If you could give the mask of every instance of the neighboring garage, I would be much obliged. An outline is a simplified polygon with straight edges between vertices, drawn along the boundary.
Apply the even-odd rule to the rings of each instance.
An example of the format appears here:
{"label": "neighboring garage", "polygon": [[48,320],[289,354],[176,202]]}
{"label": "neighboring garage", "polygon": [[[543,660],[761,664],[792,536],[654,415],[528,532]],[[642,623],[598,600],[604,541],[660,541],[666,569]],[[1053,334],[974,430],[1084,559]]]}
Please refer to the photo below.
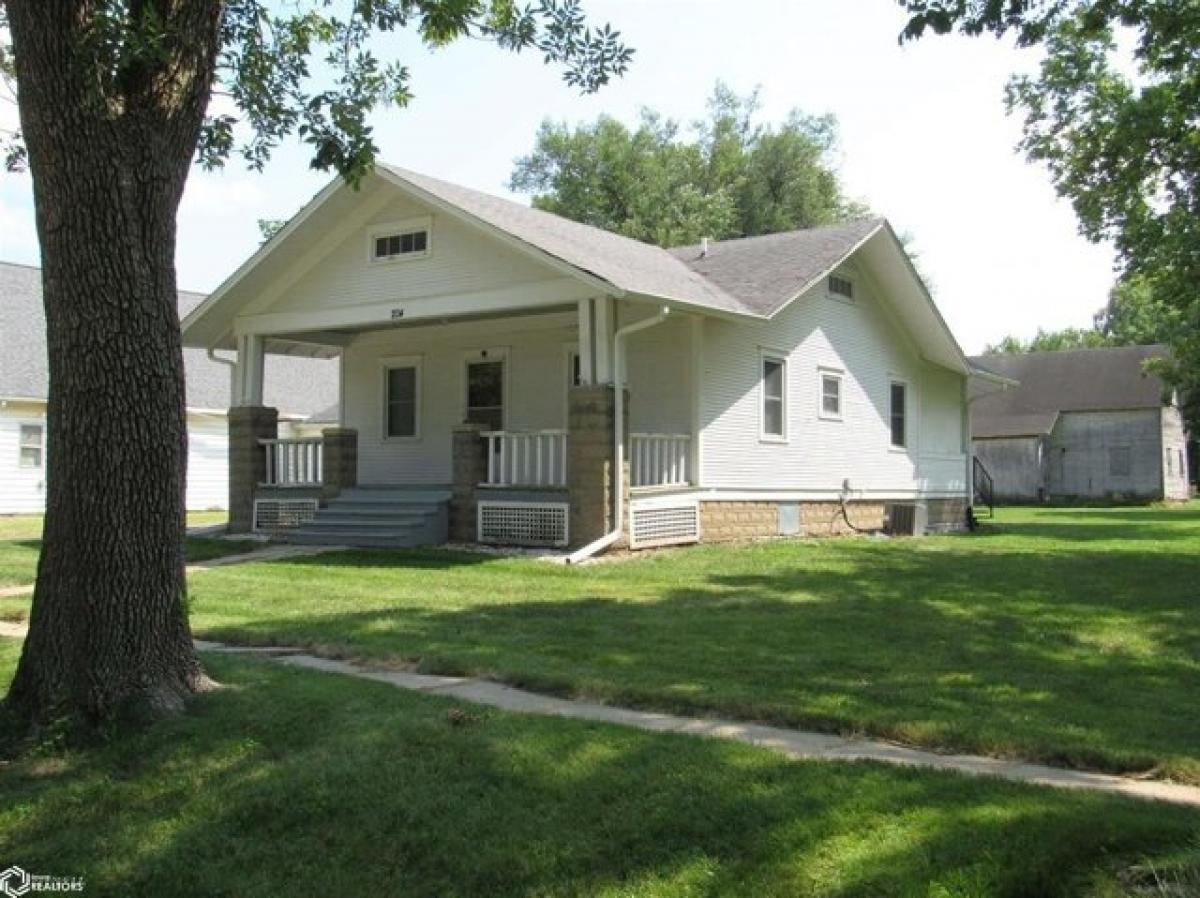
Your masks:
{"label": "neighboring garage", "polygon": [[1026,502],[1053,499],[1094,499],[1115,501],[1188,498],[1189,490],[1186,431],[1176,397],[1158,376],[1144,371],[1146,361],[1167,356],[1167,347],[1155,345],[1040,353],[987,355],[971,359],[975,364],[1019,382],[1018,386],[981,398],[972,406],[972,441],[976,457],[993,477],[996,500]]}

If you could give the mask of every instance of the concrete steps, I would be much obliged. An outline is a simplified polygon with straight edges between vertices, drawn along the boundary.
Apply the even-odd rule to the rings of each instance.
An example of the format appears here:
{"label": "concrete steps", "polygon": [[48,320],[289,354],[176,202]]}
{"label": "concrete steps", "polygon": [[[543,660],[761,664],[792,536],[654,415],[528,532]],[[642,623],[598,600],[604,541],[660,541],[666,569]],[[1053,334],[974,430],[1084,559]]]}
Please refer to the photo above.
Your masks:
{"label": "concrete steps", "polygon": [[397,486],[361,486],[345,490],[319,510],[313,520],[282,535],[280,541],[300,545],[330,545],[381,548],[396,548],[435,545],[447,542],[449,489]]}

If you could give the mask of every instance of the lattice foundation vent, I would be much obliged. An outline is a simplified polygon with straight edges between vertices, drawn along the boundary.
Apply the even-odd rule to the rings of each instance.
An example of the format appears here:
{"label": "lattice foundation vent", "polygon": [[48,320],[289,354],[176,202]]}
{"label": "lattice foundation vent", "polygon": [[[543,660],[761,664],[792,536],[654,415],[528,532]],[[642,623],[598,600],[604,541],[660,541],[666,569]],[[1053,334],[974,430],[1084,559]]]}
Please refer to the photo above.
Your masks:
{"label": "lattice foundation vent", "polygon": [[269,532],[293,528],[314,519],[318,508],[318,499],[256,499],[254,503],[254,515],[253,530]]}
{"label": "lattice foundation vent", "polygon": [[565,503],[479,501],[478,506],[478,542],[491,544],[562,547],[568,544],[568,528],[569,506]]}
{"label": "lattice foundation vent", "polygon": [[631,508],[630,546],[635,549],[666,545],[698,542],[700,537],[699,503],[661,507]]}

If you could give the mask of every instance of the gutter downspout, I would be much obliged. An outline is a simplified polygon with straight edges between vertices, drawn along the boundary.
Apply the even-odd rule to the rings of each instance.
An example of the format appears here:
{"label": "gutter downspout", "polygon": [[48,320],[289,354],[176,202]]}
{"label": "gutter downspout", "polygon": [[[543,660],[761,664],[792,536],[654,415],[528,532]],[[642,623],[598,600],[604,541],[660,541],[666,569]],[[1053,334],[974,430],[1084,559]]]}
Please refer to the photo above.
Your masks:
{"label": "gutter downspout", "polygon": [[625,338],[633,333],[661,324],[670,315],[670,308],[664,305],[655,315],[619,328],[614,335],[614,387],[615,393],[614,450],[615,474],[612,479],[614,484],[614,530],[579,549],[567,557],[566,564],[577,564],[591,557],[616,543],[623,531],[624,457],[624,422]]}

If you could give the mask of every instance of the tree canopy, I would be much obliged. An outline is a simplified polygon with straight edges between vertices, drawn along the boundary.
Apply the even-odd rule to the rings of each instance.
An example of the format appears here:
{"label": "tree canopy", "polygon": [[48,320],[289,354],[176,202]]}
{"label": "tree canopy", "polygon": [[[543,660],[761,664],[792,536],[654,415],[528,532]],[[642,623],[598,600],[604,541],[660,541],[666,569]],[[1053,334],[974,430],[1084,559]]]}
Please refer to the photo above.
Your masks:
{"label": "tree canopy", "polygon": [[741,97],[719,82],[708,103],[709,117],[687,127],[653,110],[643,110],[636,129],[608,116],[574,127],[546,120],[538,131],[534,151],[516,161],[509,187],[532,194],[534,207],[661,246],[697,242],[701,237],[722,238],[763,234],[821,225],[865,213],[865,208],[847,198],[831,161],[838,131],[833,116],[812,116],[794,109],[781,125],[761,122],[758,93]]}
{"label": "tree canopy", "polygon": [[[1072,202],[1082,234],[1094,241],[1112,240],[1123,268],[1122,291],[1152,290],[1155,313],[1174,349],[1177,379],[1197,379],[1200,366],[1200,152],[1200,4],[1191,0],[897,0],[911,14],[902,39],[920,38],[928,29],[938,33],[1014,35],[1021,46],[1043,45],[1046,53],[1037,73],[1013,78],[1007,96],[1009,108],[1024,115],[1024,136],[1020,145],[1029,159],[1045,164],[1058,193]],[[1134,327],[1118,315],[1111,326]]]}
{"label": "tree canopy", "polygon": [[6,137],[5,155],[11,166],[27,165],[32,175],[43,276],[50,383],[47,407],[46,520],[28,634],[5,705],[30,725],[64,716],[97,725],[134,712],[178,710],[190,693],[207,687],[186,621],[183,547],[187,433],[175,263],[177,210],[192,163],[218,167],[237,154],[252,168],[262,168],[282,141],[297,138],[311,149],[311,165],[355,183],[370,171],[377,149],[368,119],[372,108],[410,102],[409,73],[402,61],[379,55],[380,36],[407,29],[435,49],[465,37],[492,42],[505,51],[538,51],[574,87],[590,92],[626,70],[633,53],[610,27],[591,27],[576,0],[357,0],[2,0],[0,75],[14,85],[22,129]]}

